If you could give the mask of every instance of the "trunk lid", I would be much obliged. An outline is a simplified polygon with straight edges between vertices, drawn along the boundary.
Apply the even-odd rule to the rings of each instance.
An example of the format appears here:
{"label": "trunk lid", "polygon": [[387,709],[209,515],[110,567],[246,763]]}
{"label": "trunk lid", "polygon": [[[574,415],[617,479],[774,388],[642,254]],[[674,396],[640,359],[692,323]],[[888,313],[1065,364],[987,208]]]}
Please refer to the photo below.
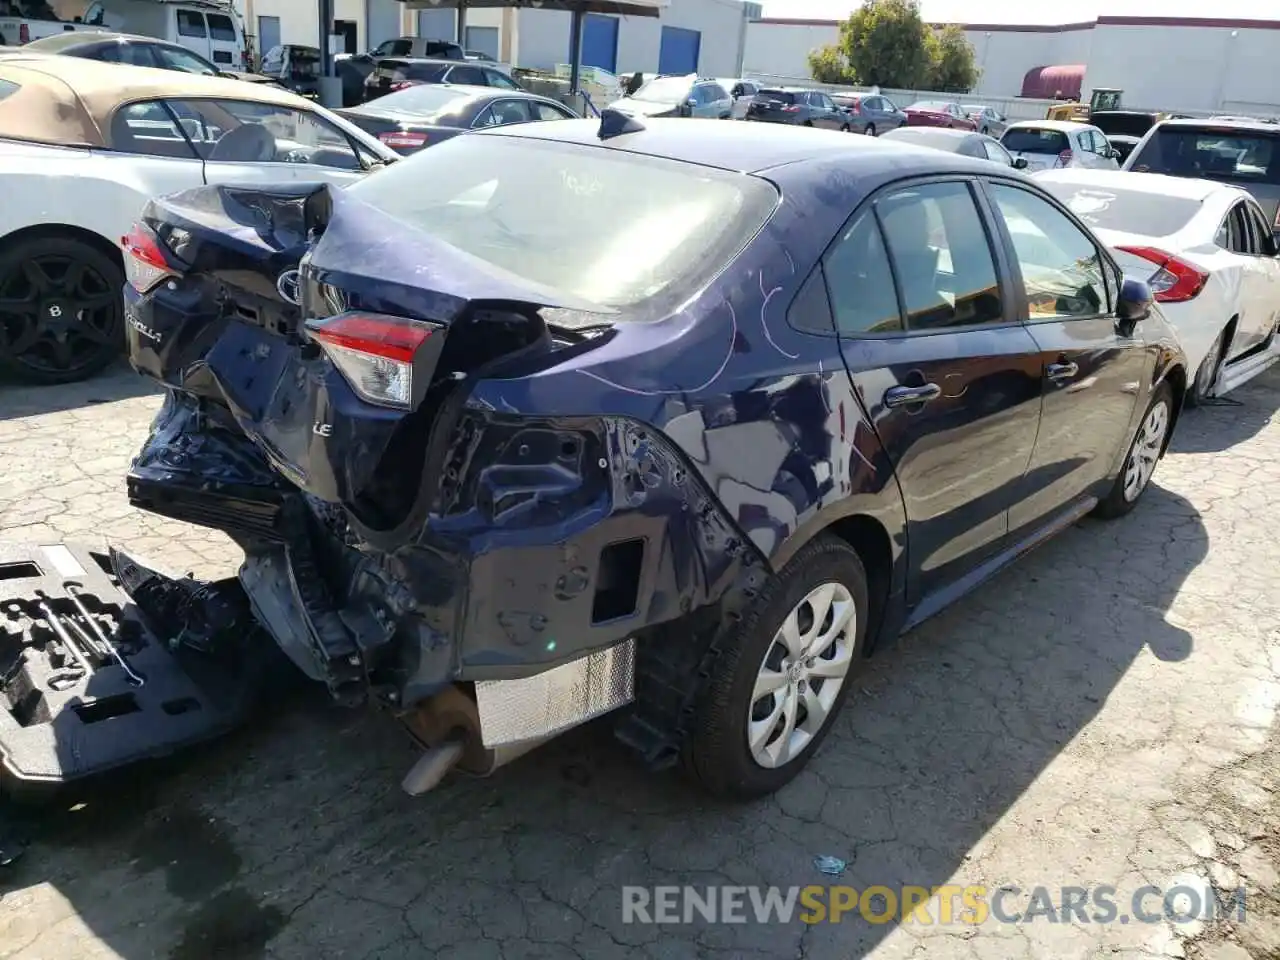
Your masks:
{"label": "trunk lid", "polygon": [[382,530],[410,506],[423,479],[422,463],[435,420],[456,383],[474,370],[551,346],[538,309],[601,310],[512,276],[327,185],[292,185],[283,188],[205,187],[150,202],[142,219],[161,241],[175,278],[142,292],[125,289],[131,360],[136,368],[175,389],[222,407],[275,471],[316,499],[342,504],[361,521]]}
{"label": "trunk lid", "polygon": [[793,120],[799,112],[795,94],[789,91],[764,89],[755,95],[748,108],[748,116],[759,120]]}

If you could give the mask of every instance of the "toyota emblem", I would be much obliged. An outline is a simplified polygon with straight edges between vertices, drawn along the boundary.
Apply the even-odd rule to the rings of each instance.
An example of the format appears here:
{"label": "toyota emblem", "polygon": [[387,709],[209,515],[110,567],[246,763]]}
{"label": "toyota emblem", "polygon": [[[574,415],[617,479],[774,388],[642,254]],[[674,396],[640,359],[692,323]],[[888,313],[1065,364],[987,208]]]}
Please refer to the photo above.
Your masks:
{"label": "toyota emblem", "polygon": [[292,304],[300,305],[300,272],[296,269],[291,269],[281,274],[277,280],[276,286],[278,292],[283,299]]}

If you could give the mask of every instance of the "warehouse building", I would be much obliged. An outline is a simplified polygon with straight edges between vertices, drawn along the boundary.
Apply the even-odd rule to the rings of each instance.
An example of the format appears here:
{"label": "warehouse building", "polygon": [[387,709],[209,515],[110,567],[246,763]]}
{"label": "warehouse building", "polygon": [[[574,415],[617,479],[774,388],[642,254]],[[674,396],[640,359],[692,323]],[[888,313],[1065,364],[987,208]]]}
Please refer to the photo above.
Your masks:
{"label": "warehouse building", "polygon": [[[1267,66],[1280,61],[1280,20],[1243,20],[1105,16],[1092,22],[1045,26],[971,24],[964,27],[982,74],[976,93],[992,99],[1079,93],[1086,99],[1090,90],[1100,87],[1122,89],[1126,105],[1171,110],[1255,114],[1280,112],[1280,74]],[[838,41],[839,24],[835,21],[759,19],[749,24],[744,54],[744,74],[799,78],[808,76],[807,56],[810,51]]]}
{"label": "warehouse building", "polygon": [[[760,19],[761,5],[740,0],[672,0],[657,18],[589,14],[583,28],[582,63],[616,73],[637,71],[732,76],[740,74],[750,21]],[[465,15],[464,47],[524,67],[549,69],[568,61],[571,17],[567,12],[541,9],[469,9]],[[344,53],[371,50],[384,40],[403,35],[454,38],[457,30],[457,11],[450,8],[412,10],[399,0],[335,0],[335,31],[342,39]],[[314,0],[240,0],[249,31],[257,36],[255,46],[263,51],[280,42],[317,45],[318,31]]]}

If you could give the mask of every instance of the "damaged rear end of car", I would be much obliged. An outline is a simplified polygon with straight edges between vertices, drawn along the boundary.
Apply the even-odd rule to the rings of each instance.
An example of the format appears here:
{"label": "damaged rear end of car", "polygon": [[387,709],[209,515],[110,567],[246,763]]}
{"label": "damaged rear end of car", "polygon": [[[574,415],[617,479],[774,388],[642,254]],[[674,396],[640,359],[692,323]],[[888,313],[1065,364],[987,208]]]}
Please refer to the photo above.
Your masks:
{"label": "damaged rear end of car", "polygon": [[[608,345],[617,309],[510,272],[343,190],[297,183],[286,187],[207,187],[152,202],[125,241],[128,342],[133,366],[166,386],[165,403],[127,478],[130,503],[154,513],[224,531],[245,551],[239,576],[193,598],[153,575],[134,601],[174,636],[245,605],[296,666],[347,706],[371,701],[395,712],[427,750],[403,783],[411,794],[428,791],[453,767],[483,775],[562,731],[636,700],[639,684],[670,718],[689,713],[687,688],[663,689],[664,671],[693,672],[708,646],[678,639],[715,634],[729,587],[755,575],[762,561],[664,435],[620,410],[567,416],[559,404],[499,403],[477,396],[477,384],[525,383],[524,398],[542,373]],[[675,740],[643,735],[650,722],[631,716],[624,737],[660,766],[675,759]]]}

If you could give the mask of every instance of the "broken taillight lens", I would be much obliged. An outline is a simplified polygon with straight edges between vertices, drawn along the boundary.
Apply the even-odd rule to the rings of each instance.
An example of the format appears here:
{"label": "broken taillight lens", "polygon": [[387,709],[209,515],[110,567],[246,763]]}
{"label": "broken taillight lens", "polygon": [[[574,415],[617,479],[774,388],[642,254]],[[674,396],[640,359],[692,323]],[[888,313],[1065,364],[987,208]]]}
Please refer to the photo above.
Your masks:
{"label": "broken taillight lens", "polygon": [[388,315],[349,311],[326,319],[307,321],[308,331],[359,396],[370,403],[403,409],[412,407],[414,360],[418,350],[439,327],[420,321]]}
{"label": "broken taillight lens", "polygon": [[1184,260],[1162,250],[1150,247],[1120,246],[1116,249],[1140,258],[1156,266],[1157,270],[1147,281],[1156,302],[1171,303],[1184,302],[1195,298],[1203,289],[1210,275]]}
{"label": "broken taillight lens", "polygon": [[130,232],[120,239],[127,282],[140,293],[146,293],[166,279],[180,275],[178,271],[172,268],[155,233],[143,224],[135,223]]}

